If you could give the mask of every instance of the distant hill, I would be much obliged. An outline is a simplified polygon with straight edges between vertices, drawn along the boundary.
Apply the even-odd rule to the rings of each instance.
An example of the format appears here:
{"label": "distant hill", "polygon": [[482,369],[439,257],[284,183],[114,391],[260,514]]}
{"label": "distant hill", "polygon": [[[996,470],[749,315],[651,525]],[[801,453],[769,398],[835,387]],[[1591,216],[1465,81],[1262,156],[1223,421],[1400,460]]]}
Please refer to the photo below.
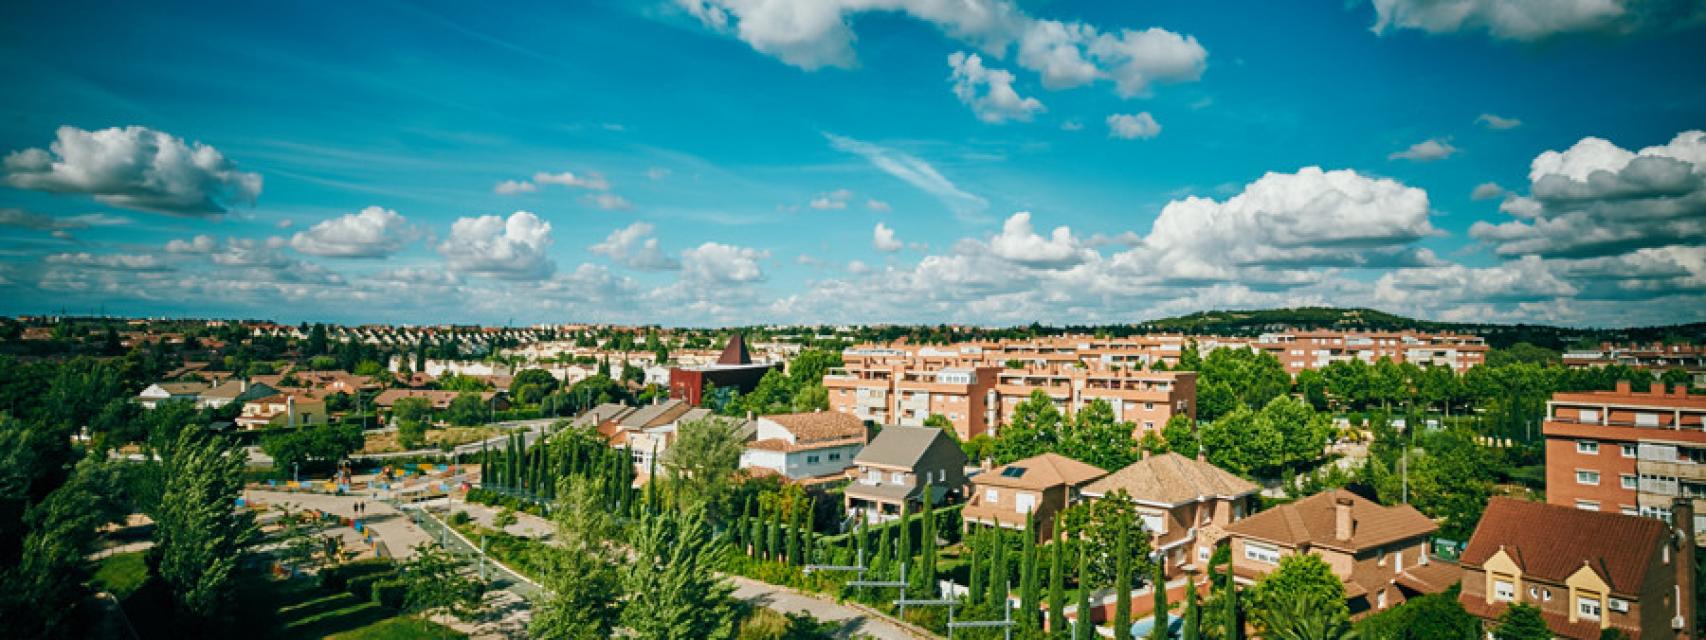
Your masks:
{"label": "distant hill", "polygon": [[1289,329],[1315,329],[1470,333],[1486,337],[1491,346],[1502,348],[1520,342],[1526,342],[1551,349],[1562,350],[1575,343],[1681,340],[1700,342],[1706,339],[1706,323],[1610,329],[1561,327],[1529,324],[1452,323],[1415,319],[1367,308],[1302,307],[1277,309],[1208,311],[1138,323],[1145,331],[1206,335],[1254,335],[1265,332]]}

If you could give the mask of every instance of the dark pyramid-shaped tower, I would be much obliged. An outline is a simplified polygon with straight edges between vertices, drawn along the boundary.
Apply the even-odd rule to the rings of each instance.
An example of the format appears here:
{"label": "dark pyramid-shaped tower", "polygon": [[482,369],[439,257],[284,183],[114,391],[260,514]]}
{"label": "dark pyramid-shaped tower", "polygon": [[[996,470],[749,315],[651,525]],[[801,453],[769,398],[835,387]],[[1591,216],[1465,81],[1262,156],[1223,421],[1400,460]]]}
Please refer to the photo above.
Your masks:
{"label": "dark pyramid-shaped tower", "polygon": [[734,332],[730,337],[724,350],[717,360],[718,365],[748,365],[752,364],[750,356],[742,335]]}

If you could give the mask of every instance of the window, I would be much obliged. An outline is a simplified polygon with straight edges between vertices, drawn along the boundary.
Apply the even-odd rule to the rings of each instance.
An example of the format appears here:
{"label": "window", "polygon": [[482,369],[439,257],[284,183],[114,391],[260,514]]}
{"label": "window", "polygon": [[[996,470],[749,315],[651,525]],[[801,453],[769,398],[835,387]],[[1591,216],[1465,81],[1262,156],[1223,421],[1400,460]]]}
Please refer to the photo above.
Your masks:
{"label": "window", "polygon": [[1582,423],[1599,423],[1599,412],[1596,410],[1579,410],[1579,421]]}
{"label": "window", "polygon": [[1577,452],[1581,454],[1597,455],[1599,447],[1598,442],[1589,440],[1581,440],[1576,443]]}
{"label": "window", "polygon": [[1513,583],[1508,581],[1500,580],[1495,580],[1493,592],[1495,600],[1502,601],[1510,601],[1514,600],[1516,596]]}
{"label": "window", "polygon": [[1622,458],[1635,458],[1637,455],[1638,447],[1634,444],[1622,444],[1620,446]]}
{"label": "window", "polygon": [[1016,494],[1015,505],[1015,509],[1020,513],[1029,513],[1035,508],[1036,496],[1028,493],[1020,493]]}
{"label": "window", "polygon": [[1547,589],[1542,589],[1542,601],[1549,602],[1552,598],[1552,594],[1549,588],[1545,588]]}
{"label": "window", "polygon": [[831,461],[838,461],[842,458],[840,453],[830,453],[827,458]]}
{"label": "window", "polygon": [[945,482],[947,478],[946,477],[946,469],[942,469],[938,471],[937,476],[937,482]]}
{"label": "window", "polygon": [[1144,402],[1144,411],[1152,411],[1154,408],[1154,402]]}
{"label": "window", "polygon": [[1630,474],[1620,474],[1620,485],[1622,489],[1637,489],[1638,485],[1638,479],[1636,475]]}
{"label": "window", "polygon": [[905,474],[901,472],[891,472],[891,482],[897,484],[901,484],[905,482]]}
{"label": "window", "polygon": [[1250,543],[1246,543],[1244,555],[1246,559],[1267,564],[1277,564],[1280,557],[1278,550],[1272,547]]}
{"label": "window", "polygon": [[1600,511],[1600,504],[1598,501],[1577,499],[1575,503],[1576,508],[1585,511]]}
{"label": "window", "polygon": [[1620,511],[1622,515],[1636,516],[1640,515],[1639,509],[1635,506],[1629,505],[1621,505]]}
{"label": "window", "polygon": [[1655,427],[1660,426],[1660,422],[1658,414],[1652,413],[1637,413],[1635,416],[1635,425],[1643,427]]}
{"label": "window", "polygon": [[1576,470],[1576,480],[1578,484],[1587,485],[1598,485],[1600,478],[1600,472],[1592,470]]}
{"label": "window", "polygon": [[1205,546],[1197,546],[1197,558],[1199,562],[1207,562],[1211,557],[1211,551],[1209,547]]}
{"label": "window", "polygon": [[820,461],[820,455],[807,455],[806,460],[807,464],[818,464]]}
{"label": "window", "polygon": [[1377,594],[1377,608],[1384,609],[1387,605],[1387,595],[1384,589]]}
{"label": "window", "polygon": [[994,503],[999,501],[999,494],[997,490],[993,489],[986,490],[985,497],[986,502]]}
{"label": "window", "polygon": [[1601,603],[1596,599],[1590,599],[1586,597],[1578,596],[1577,601],[1578,616],[1590,620],[1598,620],[1601,615]]}

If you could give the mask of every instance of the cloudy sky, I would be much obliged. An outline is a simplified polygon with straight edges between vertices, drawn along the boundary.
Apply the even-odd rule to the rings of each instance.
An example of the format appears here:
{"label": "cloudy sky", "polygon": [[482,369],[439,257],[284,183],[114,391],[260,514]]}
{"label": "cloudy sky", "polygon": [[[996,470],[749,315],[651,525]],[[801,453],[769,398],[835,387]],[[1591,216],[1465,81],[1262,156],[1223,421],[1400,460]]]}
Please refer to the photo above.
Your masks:
{"label": "cloudy sky", "polygon": [[1620,325],[1706,321],[1706,7],[1690,0],[1266,2],[1096,2],[984,0],[637,0],[633,2],[257,4],[21,3],[0,26],[0,313],[87,312],[419,323],[612,321],[694,325],[760,322],[1120,323],[1199,310],[1317,304],[1368,306],[1432,319]]}

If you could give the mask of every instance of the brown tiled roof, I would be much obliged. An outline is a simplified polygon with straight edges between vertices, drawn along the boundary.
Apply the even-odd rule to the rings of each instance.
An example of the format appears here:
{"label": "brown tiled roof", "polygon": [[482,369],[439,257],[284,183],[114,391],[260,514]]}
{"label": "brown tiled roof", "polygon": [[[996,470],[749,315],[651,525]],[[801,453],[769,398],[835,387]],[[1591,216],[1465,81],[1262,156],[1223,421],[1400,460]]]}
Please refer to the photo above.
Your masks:
{"label": "brown tiled roof", "polygon": [[1031,489],[1041,489],[1061,485],[1075,486],[1105,476],[1106,470],[1054,453],[1046,453],[1010,463],[974,477],[970,480],[975,484]]}
{"label": "brown tiled roof", "polygon": [[1438,593],[1443,592],[1461,581],[1463,572],[1462,567],[1458,564],[1429,557],[1429,564],[1407,566],[1397,579],[1397,583],[1414,591],[1425,593]]}
{"label": "brown tiled roof", "polygon": [[162,389],[173,395],[186,395],[199,394],[206,391],[210,388],[207,383],[194,381],[185,381],[183,382],[161,382],[156,384]]}
{"label": "brown tiled roof", "polygon": [[865,428],[862,421],[853,415],[832,411],[817,411],[818,412],[769,415],[762,418],[776,423],[794,435],[796,442],[803,444],[813,442],[858,438],[862,441],[865,436]]}
{"label": "brown tiled roof", "polygon": [[[1569,621],[1567,614],[1553,612],[1542,609],[1541,615],[1549,630],[1558,637],[1580,640],[1597,640],[1602,632],[1597,622],[1583,618],[1573,623]],[[1502,602],[1487,603],[1484,599],[1461,594],[1458,600],[1469,614],[1485,620],[1498,620],[1512,603]],[[1612,627],[1621,630],[1631,640],[1639,640],[1641,635],[1639,628],[1613,623]]]}
{"label": "brown tiled roof", "polygon": [[1614,592],[1626,595],[1640,594],[1655,547],[1666,543],[1666,524],[1659,519],[1581,510],[1569,507],[1496,497],[1490,501],[1460,560],[1466,566],[1480,566],[1502,547],[1522,569],[1524,574],[1560,584],[1585,563],[1607,580]]}
{"label": "brown tiled roof", "polygon": [[746,444],[746,448],[787,452],[819,449],[859,444],[863,444],[863,437],[832,440],[817,441],[794,443],[790,443],[779,438],[754,441]]}
{"label": "brown tiled roof", "polygon": [[[1385,507],[1341,488],[1318,494],[1256,514],[1228,526],[1227,531],[1234,535],[1257,538],[1296,547],[1304,544],[1353,551],[1415,537],[1429,535],[1438,529],[1436,524],[1409,505]],[[1341,498],[1351,500],[1352,534],[1348,541],[1336,540],[1336,501]]]}
{"label": "brown tiled roof", "polygon": [[[445,390],[391,389],[382,392],[376,396],[373,402],[375,406],[384,407],[391,407],[401,398],[415,397],[427,399],[433,409],[445,409],[454,400],[464,392]],[[477,392],[482,402],[488,401],[497,394],[492,392]]]}
{"label": "brown tiled roof", "polygon": [[1106,476],[1084,488],[1084,493],[1096,496],[1103,496],[1121,488],[1134,499],[1173,505],[1191,502],[1203,497],[1240,496],[1256,492],[1259,487],[1247,481],[1206,462],[1169,452],[1150,456]]}

